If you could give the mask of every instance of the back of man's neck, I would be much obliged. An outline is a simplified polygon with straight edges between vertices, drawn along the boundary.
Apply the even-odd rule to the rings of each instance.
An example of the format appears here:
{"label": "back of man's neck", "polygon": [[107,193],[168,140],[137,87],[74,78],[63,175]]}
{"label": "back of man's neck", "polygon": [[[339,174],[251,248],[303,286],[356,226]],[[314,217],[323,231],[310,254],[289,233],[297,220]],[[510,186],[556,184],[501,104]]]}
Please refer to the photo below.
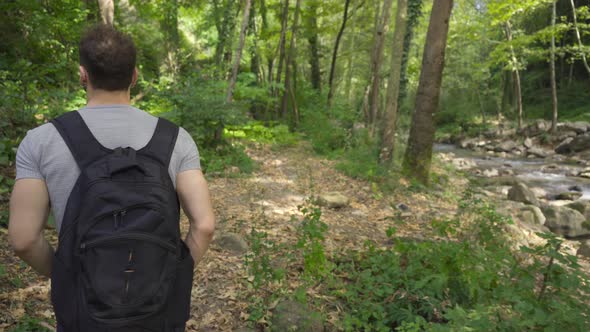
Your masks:
{"label": "back of man's neck", "polygon": [[94,90],[96,91],[89,92],[87,96],[87,106],[113,105],[130,105],[130,98],[129,91],[114,91]]}

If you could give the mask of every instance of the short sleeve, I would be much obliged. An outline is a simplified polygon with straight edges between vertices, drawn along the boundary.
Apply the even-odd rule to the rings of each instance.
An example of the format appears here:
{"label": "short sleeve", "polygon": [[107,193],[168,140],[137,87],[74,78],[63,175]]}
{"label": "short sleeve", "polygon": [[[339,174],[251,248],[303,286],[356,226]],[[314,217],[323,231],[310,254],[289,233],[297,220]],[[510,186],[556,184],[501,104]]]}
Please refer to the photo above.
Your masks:
{"label": "short sleeve", "polygon": [[16,156],[16,179],[30,178],[37,179],[44,179],[40,169],[40,153],[38,145],[35,143],[34,134],[33,136],[30,130],[28,133],[19,145]]}
{"label": "short sleeve", "polygon": [[180,128],[177,140],[177,144],[179,148],[180,155],[180,159],[177,167],[176,174],[188,170],[197,169],[197,170],[201,169],[200,159],[199,152],[197,146],[195,142],[188,132],[184,129]]}

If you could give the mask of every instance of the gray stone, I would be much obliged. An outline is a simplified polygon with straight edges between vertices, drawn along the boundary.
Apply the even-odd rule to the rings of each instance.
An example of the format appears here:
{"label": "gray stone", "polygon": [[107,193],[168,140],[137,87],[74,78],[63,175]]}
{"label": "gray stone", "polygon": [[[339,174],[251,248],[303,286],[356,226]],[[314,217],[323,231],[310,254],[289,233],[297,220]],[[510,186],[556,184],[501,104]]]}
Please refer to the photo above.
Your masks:
{"label": "gray stone", "polygon": [[567,122],[559,124],[558,125],[558,129],[561,131],[572,131],[578,134],[582,134],[588,131],[590,127],[590,123],[581,121],[577,121],[575,122]]}
{"label": "gray stone", "polygon": [[276,332],[285,332],[289,331],[300,332],[324,332],[324,326],[319,313],[315,313],[309,310],[306,305],[291,300],[287,300],[278,304],[273,311],[271,323],[271,331]]}
{"label": "gray stone", "polygon": [[550,123],[546,121],[542,120],[537,120],[532,123],[524,128],[521,132],[527,137],[532,137],[537,136],[543,133],[548,131],[550,128]]}
{"label": "gray stone", "polygon": [[584,216],[587,221],[590,221],[590,200],[579,200],[572,203],[566,205],[567,207],[575,210],[579,212]]}
{"label": "gray stone", "polygon": [[517,146],[517,144],[513,141],[505,141],[495,146],[494,151],[497,152],[510,152],[516,148]]}
{"label": "gray stone", "polygon": [[578,199],[584,195],[580,192],[573,191],[569,192],[566,192],[556,195],[555,199],[558,200],[567,200],[574,201]]}
{"label": "gray stone", "polygon": [[586,223],[586,219],[579,211],[563,206],[545,206],[542,210],[547,220],[545,224],[552,232],[569,238],[573,238],[588,235],[590,235],[590,229]]}
{"label": "gray stone", "polygon": [[577,252],[577,255],[580,256],[587,258],[590,258],[590,240],[586,240],[581,242],[581,245]]}
{"label": "gray stone", "polygon": [[528,149],[532,147],[533,147],[533,143],[532,139],[527,137],[524,141],[523,145]]}
{"label": "gray stone", "polygon": [[483,171],[483,176],[488,177],[496,177],[500,175],[498,170],[496,169],[487,169]]}
{"label": "gray stone", "polygon": [[452,160],[452,164],[459,170],[466,170],[474,168],[478,165],[473,161],[469,159],[459,158],[457,158]]}
{"label": "gray stone", "polygon": [[532,147],[527,150],[528,155],[531,155],[542,158],[546,158],[550,153],[538,147]]}
{"label": "gray stone", "polygon": [[215,243],[225,250],[226,250],[236,255],[242,255],[248,251],[248,245],[244,239],[240,235],[233,233],[225,233],[216,238]]}
{"label": "gray stone", "polygon": [[590,133],[585,133],[587,134],[580,135],[572,139],[567,139],[558,146],[555,150],[557,153],[564,154],[575,152],[578,152],[590,149]]}
{"label": "gray stone", "polygon": [[520,216],[522,216],[521,220],[526,223],[540,225],[544,225],[546,221],[546,217],[545,216],[539,207],[531,205],[527,205],[527,206],[520,209]]}
{"label": "gray stone", "polygon": [[410,207],[403,203],[399,203],[401,204],[397,204],[396,207],[399,210],[405,212],[407,212],[411,210]]}
{"label": "gray stone", "polygon": [[529,189],[525,184],[521,182],[517,182],[516,184],[512,186],[508,193],[508,199],[512,201],[520,202],[537,206],[541,205],[539,201],[536,197],[532,190]]}
{"label": "gray stone", "polygon": [[349,198],[341,193],[337,192],[330,192],[319,195],[317,202],[321,206],[332,208],[341,208],[347,206],[350,202]]}

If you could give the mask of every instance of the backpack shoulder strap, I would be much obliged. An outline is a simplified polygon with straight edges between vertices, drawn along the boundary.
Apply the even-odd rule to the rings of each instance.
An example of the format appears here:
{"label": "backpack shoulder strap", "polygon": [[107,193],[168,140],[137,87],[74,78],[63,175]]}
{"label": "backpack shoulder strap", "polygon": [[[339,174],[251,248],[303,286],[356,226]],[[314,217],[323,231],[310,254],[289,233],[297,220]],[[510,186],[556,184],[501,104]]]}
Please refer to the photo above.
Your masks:
{"label": "backpack shoulder strap", "polygon": [[161,164],[167,167],[169,166],[170,161],[176,142],[179,131],[179,127],[168,120],[160,117],[158,120],[153,136],[148,144],[139,152],[147,152],[154,158],[161,162]]}
{"label": "backpack shoulder strap", "polygon": [[81,170],[84,169],[97,159],[106,155],[109,151],[99,143],[93,135],[81,116],[77,111],[70,111],[52,120],[51,122],[56,128],[64,140]]}

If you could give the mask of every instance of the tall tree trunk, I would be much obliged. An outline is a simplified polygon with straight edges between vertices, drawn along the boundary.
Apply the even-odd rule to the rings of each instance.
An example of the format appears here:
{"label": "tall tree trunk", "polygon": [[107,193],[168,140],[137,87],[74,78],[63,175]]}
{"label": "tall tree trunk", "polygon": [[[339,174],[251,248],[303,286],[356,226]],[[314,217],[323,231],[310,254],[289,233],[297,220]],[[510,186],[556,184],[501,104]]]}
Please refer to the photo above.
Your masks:
{"label": "tall tree trunk", "polygon": [[570,0],[570,3],[572,8],[573,20],[573,24],[576,37],[584,66],[589,75],[590,75],[590,67],[588,64],[586,54],[584,50],[584,46],[582,41],[581,38],[580,33],[577,22],[576,6],[575,5],[574,0]]}
{"label": "tall tree trunk", "polygon": [[434,0],[424,51],[421,74],[417,93],[415,110],[413,115],[412,124],[403,166],[405,171],[424,184],[428,184],[430,171],[435,130],[434,115],[438,108],[444,63],[450,16],[453,6],[453,0]]}
{"label": "tall tree trunk", "polygon": [[[356,47],[355,43],[356,35],[355,36],[356,21],[354,18],[351,22],[352,26],[351,27],[351,33],[349,33],[350,38],[348,48],[349,53],[348,58],[347,74],[345,90],[347,94],[347,101],[351,104],[354,90],[353,87],[352,82],[354,70],[354,56],[355,52],[354,51]],[[351,16],[355,14],[356,8],[353,11]]]}
{"label": "tall tree trunk", "polygon": [[331,107],[334,90],[334,76],[337,58],[337,54],[341,38],[345,29],[348,18],[348,11],[350,3],[350,0],[345,1],[342,23],[336,38],[335,45],[333,51],[329,77],[329,89],[327,101],[328,107]]}
{"label": "tall tree trunk", "polygon": [[554,0],[552,7],[552,27],[551,50],[551,60],[550,64],[551,76],[552,103],[552,121],[551,132],[555,132],[557,128],[558,109],[557,88],[556,78],[555,61],[556,48],[555,39],[556,10],[556,6],[557,0]]}
{"label": "tall tree trunk", "polygon": [[166,57],[164,61],[165,66],[168,72],[174,75],[178,72],[179,66],[178,50],[180,46],[180,38],[178,28],[178,0],[171,0],[163,3],[164,16],[160,24],[161,27],[166,37],[164,42],[166,50]]}
{"label": "tall tree trunk", "polygon": [[251,57],[250,68],[251,72],[255,74],[257,83],[259,83],[264,80],[264,76],[261,72],[260,57],[258,52],[258,48],[257,37],[258,33],[256,23],[256,9],[255,2],[251,4],[251,8],[249,16],[249,27],[248,34],[252,36],[253,43],[250,47],[250,59]]}
{"label": "tall tree trunk", "polygon": [[288,22],[288,18],[289,0],[284,0],[284,5],[281,20],[281,30],[279,44],[279,61],[277,66],[276,83],[280,83],[282,74],[284,58],[285,58],[286,46],[286,35]]}
{"label": "tall tree trunk", "polygon": [[[519,131],[522,127],[523,121],[523,111],[522,96],[521,83],[520,72],[518,68],[518,61],[514,49],[512,45],[510,45],[511,60],[512,64],[513,79],[515,91],[515,96],[517,105],[518,127]],[[505,30],[508,42],[512,42],[513,41],[511,21],[507,21],[505,24]]]}
{"label": "tall tree trunk", "polygon": [[318,0],[309,0],[309,11],[307,12],[306,19],[307,24],[305,25],[307,29],[306,33],[310,48],[310,56],[311,78],[312,87],[317,91],[321,91],[321,80],[320,63],[319,54],[320,42],[318,38],[317,11],[319,5]]}
{"label": "tall tree trunk", "polygon": [[226,73],[225,58],[227,54],[231,54],[231,37],[235,24],[235,19],[233,11],[234,1],[230,0],[213,0],[214,15],[215,25],[218,35],[214,56],[214,60],[216,67],[216,75],[219,77],[225,77]]}
{"label": "tall tree trunk", "polygon": [[407,84],[408,80],[407,75],[407,67],[409,58],[409,54],[414,34],[414,29],[418,24],[422,15],[422,8],[423,0],[408,0],[408,17],[406,33],[404,40],[403,55],[401,71],[400,86],[399,100],[400,102],[406,97],[407,93]]}
{"label": "tall tree trunk", "polygon": [[236,82],[241,58],[242,51],[244,46],[247,29],[249,22],[249,16],[250,12],[251,0],[245,0],[245,8],[244,8],[239,40],[239,44],[236,50],[235,55],[234,64],[232,70],[232,74],[229,83],[226,98],[226,103],[231,103],[233,100],[233,91],[235,87]]}
{"label": "tall tree trunk", "polygon": [[397,14],[395,26],[394,39],[392,44],[391,69],[387,91],[387,96],[384,121],[384,127],[382,132],[382,136],[380,154],[380,162],[385,163],[392,162],[395,143],[395,138],[400,82],[402,60],[403,56],[403,46],[407,23],[407,18],[408,0],[397,0]]}
{"label": "tall tree trunk", "polygon": [[113,25],[114,19],[114,0],[98,0],[99,9],[101,16],[102,21],[104,24]]}
{"label": "tall tree trunk", "polygon": [[[285,66],[285,75],[284,90],[282,98],[281,114],[281,118],[285,119],[287,115],[288,107],[289,93],[292,93],[294,102],[295,98],[295,92],[292,88],[292,76],[292,65],[295,60],[295,48],[296,38],[300,8],[301,4],[301,0],[297,0],[296,3],[291,35],[290,45]],[[293,105],[293,111],[296,112],[296,105]],[[295,116],[295,122],[299,121]]]}
{"label": "tall tree trunk", "polygon": [[369,116],[369,131],[372,137],[375,135],[375,130],[379,106],[379,102],[380,72],[382,63],[384,44],[391,14],[391,10],[392,0],[384,0],[384,2],[378,26],[376,30],[375,38],[371,60],[371,66],[372,78],[369,102],[370,107]]}

